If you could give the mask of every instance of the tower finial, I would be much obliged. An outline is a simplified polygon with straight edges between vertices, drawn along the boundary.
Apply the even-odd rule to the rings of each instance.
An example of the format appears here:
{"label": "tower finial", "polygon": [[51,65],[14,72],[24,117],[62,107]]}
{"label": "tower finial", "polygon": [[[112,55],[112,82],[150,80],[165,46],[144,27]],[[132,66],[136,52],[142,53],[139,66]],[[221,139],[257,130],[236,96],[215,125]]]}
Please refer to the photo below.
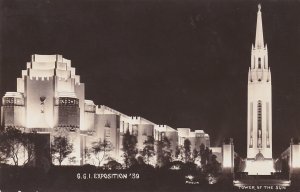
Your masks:
{"label": "tower finial", "polygon": [[262,22],[261,9],[261,4],[258,4],[257,20],[256,33],[255,47],[258,48],[263,48],[264,46],[263,30]]}

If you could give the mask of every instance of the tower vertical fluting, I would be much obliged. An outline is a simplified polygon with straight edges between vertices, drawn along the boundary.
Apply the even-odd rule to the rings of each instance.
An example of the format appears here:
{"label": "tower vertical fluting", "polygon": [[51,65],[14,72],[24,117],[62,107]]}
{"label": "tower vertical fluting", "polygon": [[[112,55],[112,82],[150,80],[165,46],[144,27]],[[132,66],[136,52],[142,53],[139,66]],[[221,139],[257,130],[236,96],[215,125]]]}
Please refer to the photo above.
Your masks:
{"label": "tower vertical fluting", "polygon": [[259,4],[258,8],[257,19],[256,34],[255,45],[252,45],[251,58],[251,65],[249,69],[248,78],[248,115],[247,144],[247,159],[272,159],[272,100],[271,79],[271,75],[270,68],[268,64],[268,52],[267,45],[264,44],[263,31],[262,20],[261,7]]}

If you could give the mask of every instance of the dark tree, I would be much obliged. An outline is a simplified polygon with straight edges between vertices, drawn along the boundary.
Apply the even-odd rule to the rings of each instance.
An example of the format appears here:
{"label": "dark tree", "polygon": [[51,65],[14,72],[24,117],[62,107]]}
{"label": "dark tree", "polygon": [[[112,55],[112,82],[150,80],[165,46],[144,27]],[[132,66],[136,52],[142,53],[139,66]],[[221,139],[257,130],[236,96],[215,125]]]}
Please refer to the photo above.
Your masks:
{"label": "dark tree", "polygon": [[172,152],[171,148],[171,144],[168,138],[167,137],[163,137],[162,140],[156,141],[157,153],[157,165],[161,167],[166,165],[171,162],[171,156]]}
{"label": "dark tree", "polygon": [[192,157],[192,159],[194,163],[195,163],[195,162],[199,156],[199,153],[196,148],[193,150]]}
{"label": "dark tree", "polygon": [[136,136],[130,134],[129,130],[127,130],[125,134],[124,133],[122,142],[123,146],[123,155],[125,167],[127,168],[133,165],[136,161],[136,159],[135,158],[138,152],[137,147],[136,149],[137,140]]}
{"label": "dark tree", "polygon": [[212,152],[207,146],[205,149],[204,156],[206,159],[206,164],[210,162],[212,160],[210,158],[212,154]]}
{"label": "dark tree", "polygon": [[142,156],[138,156],[137,159],[137,163],[140,165],[144,165],[145,163],[144,158]]}
{"label": "dark tree", "polygon": [[178,146],[176,146],[175,151],[175,158],[178,159],[180,154],[180,147]]}
{"label": "dark tree", "polygon": [[144,147],[142,151],[140,153],[143,157],[144,159],[144,163],[145,161],[148,165],[150,162],[150,158],[154,156],[155,155],[154,146],[154,138],[153,136],[149,136],[148,135],[147,140],[144,141]]}
{"label": "dark tree", "polygon": [[15,165],[19,165],[19,156],[23,147],[22,134],[23,133],[19,130],[12,127],[7,127],[1,134],[1,139],[0,137],[1,145],[1,150],[4,156],[3,155],[3,159],[9,160],[7,159],[12,159]]}
{"label": "dark tree", "polygon": [[191,159],[191,143],[189,139],[185,139],[184,142],[184,147],[183,145],[184,149],[184,152],[185,162],[189,162]]}
{"label": "dark tree", "polygon": [[116,160],[112,160],[108,162],[103,166],[107,169],[110,169],[115,170],[123,168],[122,167],[122,165],[118,162]]}
{"label": "dark tree", "polygon": [[33,160],[36,154],[35,153],[36,147],[38,143],[39,139],[38,137],[39,137],[37,133],[35,132],[31,133],[23,133],[22,139],[23,145],[27,152],[27,157],[25,161],[24,160],[24,164],[29,163]]}
{"label": "dark tree", "polygon": [[6,163],[11,156],[10,154],[11,152],[11,148],[8,142],[8,136],[5,129],[2,127],[1,126],[0,137],[0,162],[2,163]]}
{"label": "dark tree", "polygon": [[281,171],[283,176],[287,178],[288,177],[290,172],[290,168],[289,163],[287,159],[282,159]]}
{"label": "dark tree", "polygon": [[234,159],[234,172],[242,172],[244,171],[246,167],[246,163],[245,162],[240,156],[236,155]]}
{"label": "dark tree", "polygon": [[175,151],[175,160],[178,161],[183,161],[183,146],[179,145],[181,146],[176,146]]}
{"label": "dark tree", "polygon": [[102,161],[108,158],[109,158],[108,152],[112,151],[113,147],[111,143],[111,142],[108,141],[104,139],[103,141],[101,140],[100,140],[97,142],[93,142],[92,150],[91,151],[94,155],[95,157],[98,161],[98,166],[100,166]]}
{"label": "dark tree", "polygon": [[205,146],[202,142],[200,146],[200,151],[201,163],[201,167],[204,167],[207,163],[207,159],[209,159],[205,156],[207,155],[205,151]]}
{"label": "dark tree", "polygon": [[72,153],[73,149],[73,145],[70,143],[68,138],[66,137],[60,136],[56,136],[51,144],[51,150],[52,158],[58,160],[60,166],[62,162],[66,157],[68,157],[68,155]]}
{"label": "dark tree", "polygon": [[2,136],[1,134],[0,137],[0,163],[5,163],[8,161],[8,157],[7,153],[8,155],[8,150],[3,143]]}
{"label": "dark tree", "polygon": [[211,155],[211,159],[207,165],[206,164],[205,170],[206,168],[206,173],[209,174],[213,174],[211,175],[218,176],[221,172],[221,162],[220,164],[217,160],[217,156],[215,155]]}
{"label": "dark tree", "polygon": [[24,165],[32,160],[34,156],[34,141],[35,135],[26,133],[24,133],[18,129],[17,129],[13,127],[9,127],[4,130],[0,132],[0,153],[1,157],[0,158],[1,162],[5,162],[10,159],[14,162],[15,165],[19,165],[21,162],[20,163],[21,158],[20,157],[22,156],[23,160],[22,164]]}

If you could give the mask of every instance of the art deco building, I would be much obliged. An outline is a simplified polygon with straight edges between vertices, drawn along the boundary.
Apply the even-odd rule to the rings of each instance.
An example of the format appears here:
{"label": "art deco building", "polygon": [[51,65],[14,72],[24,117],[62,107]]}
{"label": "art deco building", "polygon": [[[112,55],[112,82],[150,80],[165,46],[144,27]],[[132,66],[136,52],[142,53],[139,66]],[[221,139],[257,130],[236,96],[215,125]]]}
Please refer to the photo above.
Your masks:
{"label": "art deco building", "polygon": [[22,70],[22,77],[17,79],[17,92],[7,92],[3,98],[2,109],[2,123],[5,127],[10,126],[25,128],[25,131],[30,132],[35,131],[42,134],[50,134],[66,130],[74,147],[74,151],[72,155],[77,159],[76,165],[80,163],[80,153],[81,149],[79,129],[85,130],[84,121],[84,84],[80,83],[79,75],[75,75],[75,69],[71,65],[70,60],[65,59],[60,55],[32,55],[31,62],[28,62],[26,70]]}
{"label": "art deco building", "polygon": [[178,134],[178,144],[180,145],[184,145],[184,141],[187,139],[190,140],[191,144],[191,150],[192,152],[195,148],[198,151],[200,151],[200,145],[202,144],[207,147],[210,147],[209,139],[209,135],[204,132],[203,130],[199,130],[191,131],[190,128],[177,128]]}
{"label": "art deco building", "polygon": [[251,60],[251,64],[248,75],[248,118],[247,141],[247,166],[246,171],[249,174],[260,175],[269,175],[273,171],[272,146],[272,102],[271,79],[271,73],[268,61],[268,51],[267,46],[264,42],[261,8],[259,4],[258,8],[257,19],[256,34],[255,45],[252,45]]}
{"label": "art deco building", "polygon": [[[101,140],[109,141],[113,147],[110,156],[114,159],[121,161],[122,151],[122,141],[124,133],[128,130],[132,134],[136,136],[138,141],[137,146],[138,150],[142,150],[144,146],[144,142],[150,135],[156,140],[160,140],[164,137],[167,137],[171,144],[172,150],[174,153],[179,139],[177,130],[166,125],[158,125],[141,117],[129,116],[103,105],[95,105],[93,101],[85,99],[85,88],[84,83],[80,82],[80,76],[75,74],[75,69],[71,65],[71,61],[64,58],[60,55],[35,55],[31,56],[31,61],[27,63],[27,69],[22,71],[22,76],[17,79],[17,92],[7,92],[2,99],[1,116],[1,125],[5,127],[11,126],[22,129],[27,132],[36,132],[43,135],[44,140],[48,138],[48,145],[53,140],[54,136],[61,135],[69,138],[72,144],[74,149],[70,157],[73,157],[72,162],[65,160],[61,163],[65,165],[70,164],[79,165],[88,163],[95,164],[96,159],[92,157],[87,158],[85,152],[92,147],[93,143]],[[196,136],[187,136],[191,141],[194,148],[202,143],[209,147],[209,136],[202,131],[190,132]],[[200,139],[196,139],[198,134]]]}

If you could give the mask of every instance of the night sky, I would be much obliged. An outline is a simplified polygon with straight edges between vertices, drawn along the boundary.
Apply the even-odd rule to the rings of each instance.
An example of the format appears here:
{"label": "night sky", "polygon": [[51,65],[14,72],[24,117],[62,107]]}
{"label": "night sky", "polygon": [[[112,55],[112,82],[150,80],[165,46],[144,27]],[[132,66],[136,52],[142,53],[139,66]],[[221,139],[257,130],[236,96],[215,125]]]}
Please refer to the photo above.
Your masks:
{"label": "night sky", "polygon": [[[86,88],[86,99],[91,99],[97,104],[103,104],[129,115],[139,115],[158,124],[166,124],[172,127],[189,127],[193,129],[202,129],[210,135],[212,146],[219,146],[225,137],[233,137],[236,151],[244,157],[246,153],[247,107],[247,75],[250,64],[251,44],[254,43],[258,1],[220,1],[212,0],[168,1],[146,0],[126,1],[122,0],[104,1],[88,0],[32,1],[0,0],[1,5],[1,39],[1,96],[7,91],[16,91],[16,78],[21,76],[21,70],[26,68],[26,64],[32,54],[62,54],[65,58],[70,59]],[[273,151],[275,157],[288,147],[291,137],[300,135],[300,1],[272,1],[262,2],[262,15],[265,41],[268,45],[270,66],[272,74],[273,112]]]}

